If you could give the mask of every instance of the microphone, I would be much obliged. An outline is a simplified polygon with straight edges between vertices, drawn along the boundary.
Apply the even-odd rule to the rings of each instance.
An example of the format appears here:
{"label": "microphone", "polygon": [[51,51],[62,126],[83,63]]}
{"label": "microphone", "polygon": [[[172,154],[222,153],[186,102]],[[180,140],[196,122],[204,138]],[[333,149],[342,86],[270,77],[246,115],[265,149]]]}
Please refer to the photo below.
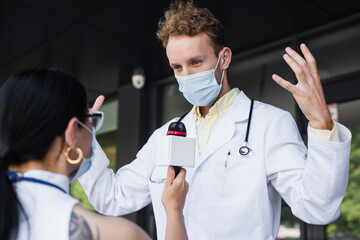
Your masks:
{"label": "microphone", "polygon": [[[170,124],[167,132],[167,136],[171,135],[176,136],[182,137],[186,137],[186,129],[185,125],[181,122],[177,121],[179,122],[174,122]],[[181,166],[173,166],[175,171],[175,178],[178,175],[181,169]]]}
{"label": "microphone", "polygon": [[186,115],[184,115],[176,122],[171,122],[168,128],[167,135],[161,136],[157,138],[156,149],[156,166],[173,166],[175,171],[175,178],[180,171],[182,167],[186,167],[193,168],[195,164],[196,139],[187,137],[186,138],[187,134],[185,124],[181,122],[182,118]]}

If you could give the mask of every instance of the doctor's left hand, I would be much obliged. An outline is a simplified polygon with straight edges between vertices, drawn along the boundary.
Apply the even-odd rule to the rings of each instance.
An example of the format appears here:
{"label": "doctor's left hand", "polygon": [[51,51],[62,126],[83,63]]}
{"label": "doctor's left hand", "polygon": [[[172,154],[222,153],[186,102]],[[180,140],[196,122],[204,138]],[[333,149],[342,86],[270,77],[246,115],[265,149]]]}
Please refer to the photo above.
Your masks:
{"label": "doctor's left hand", "polygon": [[167,177],[164,187],[162,198],[162,202],[165,208],[166,213],[169,214],[175,213],[176,214],[182,214],[183,209],[185,202],[186,195],[188,191],[189,185],[185,179],[186,174],[186,170],[182,167],[179,173],[175,179],[175,171],[173,167],[169,166],[168,170]]}
{"label": "doctor's left hand", "polygon": [[309,121],[310,126],[316,129],[325,129],[332,130],[332,120],[328,109],[326,103],[321,82],[319,77],[315,59],[305,44],[301,44],[300,49],[304,56],[304,58],[295,51],[289,47],[286,48],[286,54],[282,55],[286,62],[294,72],[298,81],[295,85],[275,74],[272,77],[277,83],[287,90],[292,93],[300,108]]}

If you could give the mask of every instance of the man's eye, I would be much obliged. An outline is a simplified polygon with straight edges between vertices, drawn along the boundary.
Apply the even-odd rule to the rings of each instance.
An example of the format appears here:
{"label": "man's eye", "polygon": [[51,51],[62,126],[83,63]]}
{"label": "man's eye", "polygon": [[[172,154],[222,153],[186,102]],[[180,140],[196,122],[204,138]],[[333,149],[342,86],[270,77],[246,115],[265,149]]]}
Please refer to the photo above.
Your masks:
{"label": "man's eye", "polygon": [[176,70],[180,69],[180,66],[178,65],[176,65],[172,67],[174,68],[172,69]]}
{"label": "man's eye", "polygon": [[199,62],[201,61],[195,60],[192,62],[193,65],[197,65],[201,63]]}

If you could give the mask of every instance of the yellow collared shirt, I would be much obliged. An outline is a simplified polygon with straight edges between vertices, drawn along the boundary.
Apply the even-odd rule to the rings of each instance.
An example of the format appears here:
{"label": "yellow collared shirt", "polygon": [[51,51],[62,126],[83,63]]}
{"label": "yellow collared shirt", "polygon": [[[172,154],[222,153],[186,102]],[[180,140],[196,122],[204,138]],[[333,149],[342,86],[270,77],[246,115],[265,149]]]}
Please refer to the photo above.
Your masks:
{"label": "yellow collared shirt", "polygon": [[223,117],[229,110],[232,105],[235,101],[237,97],[240,92],[238,88],[234,88],[219,99],[210,109],[208,113],[205,118],[201,115],[200,110],[198,106],[195,107],[195,119],[197,131],[197,135],[199,154],[201,154],[204,148],[208,142],[212,134],[220,122]]}

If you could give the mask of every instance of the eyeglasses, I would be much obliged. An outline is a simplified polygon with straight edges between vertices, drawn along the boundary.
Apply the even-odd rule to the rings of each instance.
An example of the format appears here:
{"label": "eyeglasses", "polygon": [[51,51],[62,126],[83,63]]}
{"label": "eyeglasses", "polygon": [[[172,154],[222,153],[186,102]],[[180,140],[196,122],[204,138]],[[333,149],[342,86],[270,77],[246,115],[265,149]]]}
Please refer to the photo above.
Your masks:
{"label": "eyeglasses", "polygon": [[[89,120],[92,125],[92,127],[96,133],[99,129],[100,129],[103,123],[104,115],[105,114],[101,111],[94,111],[92,112],[88,112],[90,113],[86,115],[83,117],[89,118]],[[91,133],[92,133],[92,129],[91,131],[85,124],[80,121],[78,121],[79,124],[86,129]]]}

